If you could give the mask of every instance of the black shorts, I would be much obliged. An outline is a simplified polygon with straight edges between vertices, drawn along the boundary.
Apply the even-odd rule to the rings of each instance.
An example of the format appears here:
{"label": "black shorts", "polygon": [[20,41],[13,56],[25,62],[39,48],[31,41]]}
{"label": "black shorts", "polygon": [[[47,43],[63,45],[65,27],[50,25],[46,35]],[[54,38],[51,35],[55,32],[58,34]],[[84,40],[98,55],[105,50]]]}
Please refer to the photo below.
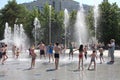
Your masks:
{"label": "black shorts", "polygon": [[40,55],[44,55],[45,54],[44,50],[40,50]]}
{"label": "black shorts", "polygon": [[57,53],[55,53],[54,56],[55,58],[59,58],[59,54]]}
{"label": "black shorts", "polygon": [[100,57],[103,57],[103,53],[100,53]]}
{"label": "black shorts", "polygon": [[2,55],[6,55],[6,52],[3,52]]}
{"label": "black shorts", "polygon": [[2,52],[0,52],[0,58],[2,58]]}

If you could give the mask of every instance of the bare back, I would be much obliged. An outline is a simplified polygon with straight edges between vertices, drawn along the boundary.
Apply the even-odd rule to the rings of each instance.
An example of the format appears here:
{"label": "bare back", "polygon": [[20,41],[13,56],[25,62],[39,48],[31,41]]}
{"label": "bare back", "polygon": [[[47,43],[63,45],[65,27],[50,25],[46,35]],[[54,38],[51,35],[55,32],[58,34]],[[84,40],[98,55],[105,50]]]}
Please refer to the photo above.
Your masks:
{"label": "bare back", "polygon": [[54,49],[55,53],[59,53],[58,54],[60,53],[60,47],[59,46],[55,46]]}
{"label": "bare back", "polygon": [[45,50],[45,45],[44,44],[40,44],[39,47],[40,50]]}

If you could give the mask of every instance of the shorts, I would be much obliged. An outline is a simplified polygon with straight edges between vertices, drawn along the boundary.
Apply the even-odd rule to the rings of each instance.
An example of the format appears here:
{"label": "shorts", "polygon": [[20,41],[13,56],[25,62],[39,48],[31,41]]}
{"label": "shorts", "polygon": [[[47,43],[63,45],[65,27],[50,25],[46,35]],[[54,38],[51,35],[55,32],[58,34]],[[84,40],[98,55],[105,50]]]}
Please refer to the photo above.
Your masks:
{"label": "shorts", "polygon": [[30,55],[32,56],[32,60],[35,60],[36,59],[36,55]]}
{"label": "shorts", "polygon": [[57,53],[55,53],[54,56],[55,58],[59,58],[59,54]]}
{"label": "shorts", "polygon": [[0,58],[2,58],[2,52],[0,52]]}
{"label": "shorts", "polygon": [[79,58],[83,58],[83,54],[79,54]]}
{"label": "shorts", "polygon": [[104,56],[103,55],[103,53],[100,53],[100,57]]}
{"label": "shorts", "polygon": [[6,55],[6,52],[3,52],[2,55]]}
{"label": "shorts", "polygon": [[93,58],[92,57],[91,62],[95,62],[95,58]]}
{"label": "shorts", "polygon": [[44,50],[40,50],[40,55],[44,55],[45,54]]}

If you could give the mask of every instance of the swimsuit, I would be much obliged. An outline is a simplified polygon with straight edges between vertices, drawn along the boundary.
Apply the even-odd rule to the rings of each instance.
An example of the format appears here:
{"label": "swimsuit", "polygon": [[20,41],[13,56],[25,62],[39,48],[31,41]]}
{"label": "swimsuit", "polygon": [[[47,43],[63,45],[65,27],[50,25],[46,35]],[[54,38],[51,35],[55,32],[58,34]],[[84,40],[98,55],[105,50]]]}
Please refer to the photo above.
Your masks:
{"label": "swimsuit", "polygon": [[44,50],[40,50],[40,55],[44,55],[45,54]]}
{"label": "swimsuit", "polygon": [[79,58],[82,58],[83,56],[83,54],[79,54]]}
{"label": "swimsuit", "polygon": [[91,58],[91,62],[95,62],[95,58]]}
{"label": "swimsuit", "polygon": [[100,57],[104,56],[103,55],[103,53],[100,53]]}
{"label": "swimsuit", "polygon": [[57,53],[55,53],[54,56],[55,58],[59,58],[59,54]]}

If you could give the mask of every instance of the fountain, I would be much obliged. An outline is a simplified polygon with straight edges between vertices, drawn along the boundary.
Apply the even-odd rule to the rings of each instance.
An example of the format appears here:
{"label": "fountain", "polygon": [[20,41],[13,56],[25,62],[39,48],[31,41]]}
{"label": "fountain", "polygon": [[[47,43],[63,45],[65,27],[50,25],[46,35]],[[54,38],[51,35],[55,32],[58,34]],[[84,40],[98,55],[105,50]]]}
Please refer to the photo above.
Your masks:
{"label": "fountain", "polygon": [[23,26],[21,23],[20,26],[16,24],[14,24],[14,29],[12,33],[11,26],[10,28],[8,24],[6,21],[4,35],[4,39],[1,41],[7,44],[9,49],[10,48],[11,48],[12,45],[14,45],[21,49],[22,50],[28,48],[27,46],[28,44],[28,42],[27,44],[28,40],[23,28]]}
{"label": "fountain", "polygon": [[80,5],[80,9],[78,10],[77,15],[75,26],[75,35],[74,33],[75,37],[75,40],[79,46],[81,44],[86,44],[88,41],[87,42],[88,38],[88,33],[85,21],[85,17],[84,12],[83,5]]}
{"label": "fountain", "polygon": [[4,36],[4,40],[2,41],[8,44],[12,42],[11,37],[12,36],[11,31],[11,26],[10,28],[7,22],[5,24]]}
{"label": "fountain", "polygon": [[28,42],[27,37],[24,31],[23,26],[21,23],[20,25],[14,24],[14,28],[13,37],[14,41],[13,39],[14,46],[15,45],[21,49],[21,50],[27,48],[26,46],[29,44],[25,44]]}
{"label": "fountain", "polygon": [[66,39],[67,33],[67,29],[69,22],[69,17],[68,10],[66,8],[64,11],[64,20],[65,32],[65,49],[66,47]]}
{"label": "fountain", "polygon": [[97,9],[99,9],[97,4],[95,4],[94,9],[94,21],[95,33],[95,38],[94,42],[96,42],[97,41],[96,36],[97,23],[99,15],[99,10]]}
{"label": "fountain", "polygon": [[41,27],[40,22],[37,17],[35,17],[34,22],[34,26],[33,30],[35,41],[35,47],[37,44],[36,40],[37,42],[37,38],[39,38],[39,28]]}

